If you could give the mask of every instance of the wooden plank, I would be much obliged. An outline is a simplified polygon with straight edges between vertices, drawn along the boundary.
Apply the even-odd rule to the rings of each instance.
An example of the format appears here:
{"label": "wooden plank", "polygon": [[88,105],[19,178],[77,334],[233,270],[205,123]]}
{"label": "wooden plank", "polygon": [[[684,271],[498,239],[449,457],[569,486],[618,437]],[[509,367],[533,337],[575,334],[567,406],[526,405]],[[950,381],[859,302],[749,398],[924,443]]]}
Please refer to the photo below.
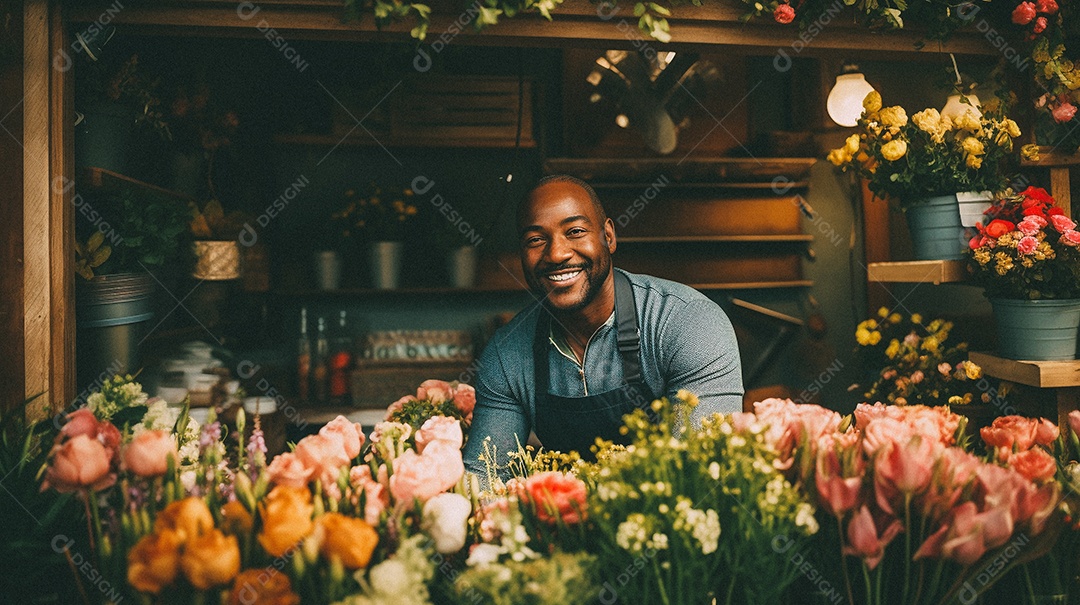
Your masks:
{"label": "wooden plank", "polygon": [[[23,117],[20,107],[23,97],[23,65],[20,60],[0,61],[0,115],[9,114],[0,124],[0,155],[5,161],[0,162],[0,181],[6,185],[0,189],[0,259],[5,259],[0,265],[0,410],[4,411],[21,405],[25,396],[24,336],[23,225],[23,151],[22,143]],[[11,44],[21,44],[23,16],[21,11],[13,10],[11,16]]]}
{"label": "wooden plank", "polygon": [[24,293],[23,323],[24,337],[24,392],[27,397],[42,394],[27,415],[42,417],[55,394],[51,392],[52,338],[51,309],[50,300],[52,296],[51,230],[50,161],[50,88],[51,80],[48,0],[27,0],[24,4],[24,38],[23,167],[23,229]]}
{"label": "wooden plank", "polygon": [[1021,165],[1025,167],[1060,167],[1080,165],[1080,154],[1071,153],[1056,149],[1050,146],[1039,146],[1039,160],[1021,159]]}
{"label": "wooden plank", "polygon": [[734,242],[765,243],[793,243],[813,241],[813,236],[808,234],[783,235],[711,235],[689,236],[678,235],[664,236],[657,236],[619,237],[617,241],[621,244],[651,244],[674,243],[723,243]]}
{"label": "wooden plank", "polygon": [[623,186],[627,183],[652,184],[662,176],[672,183],[705,186],[720,182],[768,182],[771,186],[774,179],[781,177],[788,180],[779,181],[775,187],[785,193],[794,181],[804,182],[818,158],[718,158],[552,158],[545,161],[543,167],[546,174],[560,173],[573,175],[588,181],[596,187]]}
{"label": "wooden plank", "polygon": [[1080,360],[1058,361],[1021,361],[1008,359],[984,352],[970,352],[969,358],[983,369],[984,375],[1039,388],[1059,388],[1080,386]]}
{"label": "wooden plank", "polygon": [[924,261],[875,262],[868,264],[868,280],[880,282],[913,283],[930,283],[934,284],[964,282],[967,278],[966,262],[962,260],[932,260]]}
{"label": "wooden plank", "polygon": [[[74,207],[72,200],[74,193],[70,187],[51,187],[50,215],[51,335],[51,369],[50,384],[52,410],[59,411],[75,400],[76,381],[75,368],[74,251]],[[74,178],[74,79],[71,71],[50,69],[51,80],[50,87],[51,183],[68,182]],[[68,31],[63,25],[62,3],[53,2],[50,29],[50,56],[57,56],[70,46]]]}
{"label": "wooden plank", "polygon": [[197,201],[186,194],[167,189],[105,169],[96,167],[89,167],[81,171],[79,185],[112,192],[116,192],[126,187],[161,195],[188,202]]}
{"label": "wooden plank", "polygon": [[[455,138],[451,140],[430,137],[398,136],[392,139],[376,139],[366,135],[354,135],[343,138],[339,136],[318,134],[281,134],[273,136],[274,142],[285,145],[332,146],[339,145],[349,147],[376,147],[380,145],[390,148],[513,148],[515,142],[512,134],[509,138]],[[537,142],[522,130],[521,148],[534,148]],[[374,133],[378,136],[382,133]]]}
{"label": "wooden plank", "polygon": [[1050,192],[1059,206],[1064,210],[1066,216],[1072,216],[1071,205],[1070,167],[1053,167],[1049,169],[1050,175]]}
{"label": "wooden plank", "polygon": [[721,283],[687,284],[695,289],[700,290],[732,290],[755,289],[779,289],[813,287],[814,283],[812,280],[789,280],[785,281],[740,282]]}
{"label": "wooden plank", "polygon": [[617,235],[624,237],[685,236],[794,235],[802,234],[802,219],[797,196],[771,197],[754,197],[742,196],[723,199],[715,196],[704,199],[673,195],[662,190],[650,200],[641,195],[631,200],[628,195],[614,200],[610,194],[602,197],[608,216],[615,221]]}

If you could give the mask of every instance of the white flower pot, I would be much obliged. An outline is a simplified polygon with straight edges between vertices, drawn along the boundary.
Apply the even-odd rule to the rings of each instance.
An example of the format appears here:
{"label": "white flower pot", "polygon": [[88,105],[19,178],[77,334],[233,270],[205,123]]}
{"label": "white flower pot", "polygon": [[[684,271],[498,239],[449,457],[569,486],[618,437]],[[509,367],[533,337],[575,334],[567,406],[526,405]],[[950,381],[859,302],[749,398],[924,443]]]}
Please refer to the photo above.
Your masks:
{"label": "white flower pot", "polygon": [[958,203],[961,220],[961,224],[965,227],[973,227],[979,222],[983,220],[983,214],[991,205],[993,201],[993,194],[989,191],[982,191],[980,192],[957,192],[956,197]]}

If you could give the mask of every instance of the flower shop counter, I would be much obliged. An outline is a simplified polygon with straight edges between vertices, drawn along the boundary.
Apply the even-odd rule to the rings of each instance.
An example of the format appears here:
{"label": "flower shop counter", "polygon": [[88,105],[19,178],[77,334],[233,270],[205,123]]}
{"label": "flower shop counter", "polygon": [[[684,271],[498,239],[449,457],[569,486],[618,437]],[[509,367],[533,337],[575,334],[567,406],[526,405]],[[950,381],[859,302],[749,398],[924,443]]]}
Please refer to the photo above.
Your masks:
{"label": "flower shop counter", "polygon": [[982,352],[970,352],[970,360],[981,367],[986,375],[1042,389],[1053,389],[1055,393],[1059,426],[1068,427],[1066,418],[1071,411],[1080,409],[1080,360],[1060,361],[1021,361],[1009,359]]}

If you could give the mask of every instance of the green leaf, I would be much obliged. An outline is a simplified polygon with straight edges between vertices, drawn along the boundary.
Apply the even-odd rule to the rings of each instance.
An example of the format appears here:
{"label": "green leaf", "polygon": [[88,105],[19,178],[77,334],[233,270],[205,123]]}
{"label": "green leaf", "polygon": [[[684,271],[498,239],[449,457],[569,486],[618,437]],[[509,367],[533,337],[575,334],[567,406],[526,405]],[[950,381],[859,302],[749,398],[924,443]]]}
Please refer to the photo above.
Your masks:
{"label": "green leaf", "polygon": [[656,13],[665,16],[671,16],[671,11],[663,6],[653,2],[649,2],[648,5],[651,10]]}
{"label": "green leaf", "polygon": [[640,17],[646,13],[646,7],[644,3],[639,3],[635,4],[633,12],[634,16]]}

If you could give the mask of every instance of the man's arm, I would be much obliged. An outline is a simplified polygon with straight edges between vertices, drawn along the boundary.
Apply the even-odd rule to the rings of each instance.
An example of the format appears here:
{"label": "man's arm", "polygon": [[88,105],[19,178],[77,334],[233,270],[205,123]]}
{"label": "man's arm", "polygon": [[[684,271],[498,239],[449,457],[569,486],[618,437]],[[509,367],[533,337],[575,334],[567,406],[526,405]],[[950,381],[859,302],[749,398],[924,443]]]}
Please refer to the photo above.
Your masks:
{"label": "man's arm", "polygon": [[476,390],[477,400],[467,443],[463,455],[466,470],[477,475],[483,487],[487,488],[487,475],[485,464],[478,459],[484,452],[484,440],[490,436],[490,448],[495,448],[496,462],[501,471],[507,463],[507,453],[516,451],[518,442],[523,444],[527,441],[530,430],[530,423],[525,407],[528,402],[520,401],[515,397],[495,345],[491,343],[483,352],[479,361]]}
{"label": "man's arm", "polygon": [[702,418],[717,412],[725,414],[742,410],[743,390],[739,349],[731,322],[721,308],[710,300],[692,300],[680,313],[669,315],[661,335],[667,366],[664,376],[668,398],[673,402],[676,391],[684,389],[698,396],[700,403],[691,416],[691,426],[698,426]]}

